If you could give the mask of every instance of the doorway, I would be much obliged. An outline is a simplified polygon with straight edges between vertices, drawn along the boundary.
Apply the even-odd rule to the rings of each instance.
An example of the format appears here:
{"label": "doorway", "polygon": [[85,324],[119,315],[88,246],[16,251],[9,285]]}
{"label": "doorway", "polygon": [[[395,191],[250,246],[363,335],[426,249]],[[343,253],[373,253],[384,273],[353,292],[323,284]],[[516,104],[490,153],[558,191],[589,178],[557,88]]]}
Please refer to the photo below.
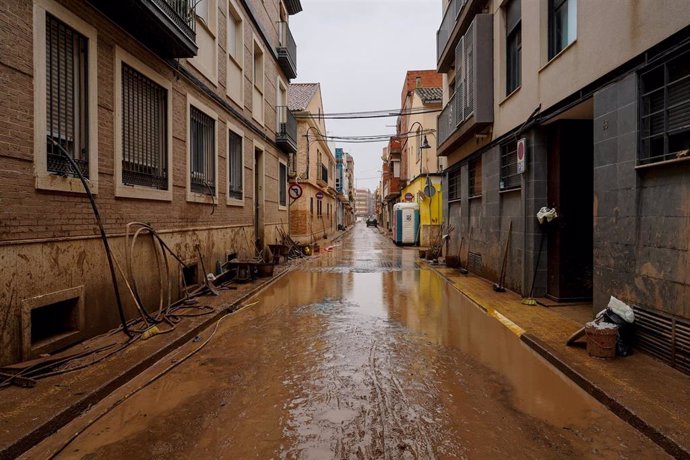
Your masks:
{"label": "doorway", "polygon": [[592,296],[593,258],[593,120],[560,120],[549,127],[548,145],[549,149],[548,164],[548,202],[550,207],[555,207],[558,213],[558,217],[547,230],[548,236],[548,261],[547,296],[557,301],[571,301],[590,300]]}

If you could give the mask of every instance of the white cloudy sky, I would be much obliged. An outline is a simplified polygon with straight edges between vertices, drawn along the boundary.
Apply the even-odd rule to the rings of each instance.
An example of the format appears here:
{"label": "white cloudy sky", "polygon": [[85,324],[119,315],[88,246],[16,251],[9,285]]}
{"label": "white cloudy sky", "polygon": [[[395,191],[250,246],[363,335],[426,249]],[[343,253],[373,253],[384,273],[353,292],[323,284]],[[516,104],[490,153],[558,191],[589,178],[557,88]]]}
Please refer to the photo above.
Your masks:
{"label": "white cloudy sky", "polygon": [[[367,111],[399,108],[401,91],[406,70],[435,69],[436,53],[436,33],[442,18],[442,0],[301,0],[303,11],[290,17],[290,27],[297,44],[297,77],[293,82],[320,82],[325,113]],[[377,185],[381,167],[381,154],[384,143],[366,144],[337,144],[355,157],[356,187],[374,190]],[[394,133],[395,117],[357,120],[326,120],[327,134],[339,136]]]}

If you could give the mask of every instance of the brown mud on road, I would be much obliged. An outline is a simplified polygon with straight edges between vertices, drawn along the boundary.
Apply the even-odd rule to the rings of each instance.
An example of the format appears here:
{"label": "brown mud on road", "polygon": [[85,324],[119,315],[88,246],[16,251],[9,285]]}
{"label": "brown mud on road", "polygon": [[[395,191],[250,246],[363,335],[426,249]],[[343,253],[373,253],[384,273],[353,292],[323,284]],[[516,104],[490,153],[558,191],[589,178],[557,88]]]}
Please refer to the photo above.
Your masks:
{"label": "brown mud on road", "polygon": [[[661,458],[665,453],[544,362],[504,326],[471,303],[435,273],[415,267],[413,251],[396,248],[376,231],[359,226],[334,250],[276,282],[257,298],[259,302],[224,319],[208,347],[98,420],[60,453],[63,458],[385,458]],[[58,447],[70,434],[58,433],[46,442]]]}

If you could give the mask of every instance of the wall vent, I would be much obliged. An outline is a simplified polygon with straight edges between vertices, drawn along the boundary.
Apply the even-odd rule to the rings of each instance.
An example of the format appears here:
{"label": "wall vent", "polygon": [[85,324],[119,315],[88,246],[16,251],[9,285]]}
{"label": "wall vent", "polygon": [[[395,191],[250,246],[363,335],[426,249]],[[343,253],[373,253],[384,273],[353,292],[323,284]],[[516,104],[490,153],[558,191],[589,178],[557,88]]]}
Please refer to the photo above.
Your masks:
{"label": "wall vent", "polygon": [[641,349],[685,373],[690,375],[690,321],[662,312],[634,306],[635,318],[637,347]]}

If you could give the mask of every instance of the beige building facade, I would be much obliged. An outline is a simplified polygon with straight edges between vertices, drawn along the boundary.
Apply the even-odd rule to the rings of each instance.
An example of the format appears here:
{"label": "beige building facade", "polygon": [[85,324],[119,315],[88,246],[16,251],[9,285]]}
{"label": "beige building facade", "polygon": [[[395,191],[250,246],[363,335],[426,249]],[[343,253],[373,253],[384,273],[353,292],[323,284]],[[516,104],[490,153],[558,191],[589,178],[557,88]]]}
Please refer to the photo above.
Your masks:
{"label": "beige building facade", "polygon": [[[690,291],[687,243],[671,242],[671,235],[690,234],[690,208],[681,204],[690,199],[688,152],[690,148],[690,12],[685,1],[508,0],[504,1],[444,1],[444,16],[438,33],[437,66],[444,75],[444,108],[438,119],[439,154],[449,159],[445,183],[447,220],[458,229],[449,251],[457,251],[462,237],[471,251],[462,258],[472,271],[498,281],[505,242],[510,239],[506,286],[525,295],[543,296],[555,301],[593,301],[593,314],[605,307],[611,294],[633,305],[647,334],[641,335],[641,346],[682,369],[690,370],[682,351],[671,343],[659,348],[652,344],[669,321],[688,324]],[[535,216],[541,207],[555,208],[559,217],[549,225],[539,225]]]}
{"label": "beige building facade", "polygon": [[[288,154],[296,148],[296,132],[290,132],[286,113],[288,81],[293,77],[296,48],[288,29],[289,16],[302,10],[299,1],[268,0],[261,2],[235,0],[110,2],[97,0],[10,0],[0,12],[3,29],[0,45],[3,84],[0,108],[6,118],[0,129],[0,167],[7,175],[0,193],[0,319],[0,363],[12,362],[51,352],[119,325],[118,309],[107,261],[91,207],[76,170],[64,156],[68,154],[86,180],[96,203],[113,256],[124,268],[125,234],[128,222],[144,222],[155,228],[169,247],[188,265],[187,283],[199,283],[203,276],[200,254],[207,271],[214,271],[230,251],[251,258],[262,245],[278,241],[278,227],[288,228],[286,189]],[[160,279],[151,237],[138,239],[131,275],[137,279],[145,305],[157,305]],[[183,275],[179,265],[168,267],[174,299],[183,294]],[[120,280],[124,317],[131,318],[136,311]]]}

